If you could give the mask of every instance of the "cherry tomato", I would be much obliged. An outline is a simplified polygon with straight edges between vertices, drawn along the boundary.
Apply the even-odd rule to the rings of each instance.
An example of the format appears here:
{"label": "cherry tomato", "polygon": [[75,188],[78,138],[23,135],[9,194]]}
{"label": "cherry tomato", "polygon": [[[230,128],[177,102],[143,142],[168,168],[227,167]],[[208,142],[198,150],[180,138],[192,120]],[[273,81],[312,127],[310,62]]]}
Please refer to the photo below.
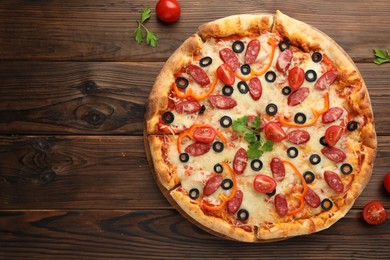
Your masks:
{"label": "cherry tomato", "polygon": [[390,193],[390,172],[388,172],[385,177],[384,180],[384,186],[386,190],[386,191]]}
{"label": "cherry tomato", "polygon": [[175,0],[159,0],[156,6],[156,13],[159,19],[165,22],[174,22],[178,20],[181,13],[181,8],[179,3]]}
{"label": "cherry tomato", "polygon": [[235,81],[235,76],[234,72],[231,68],[227,63],[223,63],[225,64],[220,65],[217,70],[217,75],[218,77],[224,84],[229,85],[233,85]]}
{"label": "cherry tomato", "polygon": [[206,127],[199,127],[195,129],[193,133],[193,137],[196,142],[204,143],[208,144],[213,142],[216,136],[216,133],[214,129],[210,127],[204,126]]}
{"label": "cherry tomato", "polygon": [[383,206],[381,202],[377,201],[374,200],[366,204],[366,205],[363,210],[362,214],[364,219],[368,224],[375,225],[383,223],[387,218],[387,213]]}
{"label": "cherry tomato", "polygon": [[301,87],[305,79],[305,74],[304,70],[298,67],[294,67],[289,71],[288,80],[290,87],[294,90],[295,90]]}
{"label": "cherry tomato", "polygon": [[256,191],[262,193],[268,193],[272,192],[275,188],[276,187],[276,183],[274,179],[266,175],[260,174],[259,174],[255,177],[253,185]]}
{"label": "cherry tomato", "polygon": [[330,147],[333,147],[338,141],[341,137],[343,133],[343,127],[335,125],[333,125],[328,128],[325,133],[325,139],[327,143]]}
{"label": "cherry tomato", "polygon": [[270,140],[274,142],[279,142],[283,140],[286,136],[286,134],[279,124],[275,122],[269,122],[265,127],[264,129],[265,133],[265,137]]}

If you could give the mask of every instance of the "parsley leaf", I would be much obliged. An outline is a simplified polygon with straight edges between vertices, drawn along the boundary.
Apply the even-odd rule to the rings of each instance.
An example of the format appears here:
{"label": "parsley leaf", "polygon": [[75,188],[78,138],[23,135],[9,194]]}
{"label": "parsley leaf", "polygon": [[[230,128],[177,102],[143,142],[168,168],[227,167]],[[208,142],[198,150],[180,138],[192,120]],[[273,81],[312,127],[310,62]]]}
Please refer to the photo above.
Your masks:
{"label": "parsley leaf", "polygon": [[383,50],[376,48],[373,50],[376,57],[374,61],[374,63],[378,65],[388,62],[390,62],[390,55],[388,51],[389,50]]}
{"label": "parsley leaf", "polygon": [[247,116],[244,116],[235,120],[232,125],[233,130],[239,133],[243,136],[244,140],[249,143],[247,153],[249,159],[255,159],[261,157],[263,153],[268,151],[272,151],[273,147],[273,142],[268,140],[262,140],[260,134],[261,120],[258,115],[248,127],[249,119]]}
{"label": "parsley leaf", "polygon": [[138,44],[142,44],[144,37],[144,30],[146,33],[146,43],[152,47],[156,47],[157,46],[158,38],[155,33],[147,29],[144,23],[147,20],[151,17],[151,10],[149,7],[145,7],[142,12],[141,15],[141,20],[136,20],[138,24],[138,25],[137,29],[133,32],[134,37]]}

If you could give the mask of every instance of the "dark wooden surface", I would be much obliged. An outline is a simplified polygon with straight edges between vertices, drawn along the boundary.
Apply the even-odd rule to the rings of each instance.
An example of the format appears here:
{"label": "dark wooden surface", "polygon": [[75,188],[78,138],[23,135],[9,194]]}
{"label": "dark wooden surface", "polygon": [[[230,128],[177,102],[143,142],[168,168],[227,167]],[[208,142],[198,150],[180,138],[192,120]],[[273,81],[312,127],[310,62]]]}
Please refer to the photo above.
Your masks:
{"label": "dark wooden surface", "polygon": [[[390,214],[390,195],[383,189],[383,177],[390,168],[390,64],[374,65],[372,48],[390,48],[390,5],[387,0],[371,1],[272,1],[247,0],[243,1],[181,1],[182,15],[177,23],[169,25],[158,22],[154,11],[155,1],[130,0],[126,1],[106,0],[2,0],[0,4],[0,259],[259,259],[390,259],[390,220],[379,226],[369,226],[361,220],[361,210],[367,202],[374,199],[382,201]],[[165,61],[175,49],[203,23],[232,14],[265,12],[274,13],[276,9],[316,27],[335,39],[348,53],[357,64],[368,86],[374,109],[379,145],[372,179],[349,213],[332,227],[322,232],[274,243],[250,244],[224,240],[210,235],[187,221],[170,206],[155,184],[145,156],[142,133],[145,103],[155,78]],[[132,37],[140,11],[146,6],[152,6],[152,17],[146,24],[160,39],[157,49],[136,44]]]}

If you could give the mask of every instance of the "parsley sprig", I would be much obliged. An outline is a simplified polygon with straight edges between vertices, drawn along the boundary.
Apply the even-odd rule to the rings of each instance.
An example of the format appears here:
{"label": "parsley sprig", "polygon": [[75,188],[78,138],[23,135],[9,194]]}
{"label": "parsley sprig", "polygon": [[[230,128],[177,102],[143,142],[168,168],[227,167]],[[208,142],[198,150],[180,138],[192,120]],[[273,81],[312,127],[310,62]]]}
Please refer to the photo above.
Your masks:
{"label": "parsley sprig", "polygon": [[249,159],[255,159],[261,157],[263,153],[268,151],[272,151],[273,147],[273,142],[269,140],[264,140],[260,137],[260,133],[261,121],[259,116],[256,117],[252,123],[248,126],[249,119],[248,116],[244,116],[235,120],[232,125],[233,129],[237,132],[243,135],[245,141],[249,142],[247,153]]}
{"label": "parsley sprig", "polygon": [[144,24],[144,22],[150,18],[151,16],[151,10],[149,7],[145,7],[142,12],[141,15],[141,20],[136,20],[138,24],[138,26],[136,30],[135,30],[133,34],[135,38],[135,39],[140,45],[143,41],[144,37],[144,30],[146,33],[146,43],[152,47],[156,47],[157,46],[158,38],[152,31],[148,30]]}
{"label": "parsley sprig", "polygon": [[373,50],[376,57],[374,61],[374,63],[379,65],[388,62],[390,62],[390,55],[388,51],[389,50],[382,50],[377,48]]}

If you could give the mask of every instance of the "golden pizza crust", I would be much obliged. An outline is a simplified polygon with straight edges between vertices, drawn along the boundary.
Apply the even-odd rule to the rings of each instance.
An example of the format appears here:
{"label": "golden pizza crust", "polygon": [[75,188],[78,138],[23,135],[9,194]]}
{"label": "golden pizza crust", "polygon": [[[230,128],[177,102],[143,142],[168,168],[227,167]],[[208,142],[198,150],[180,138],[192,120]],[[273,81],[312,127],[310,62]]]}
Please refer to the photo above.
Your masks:
{"label": "golden pizza crust", "polygon": [[175,80],[174,75],[176,73],[184,66],[189,63],[192,59],[192,55],[200,49],[202,48],[203,43],[200,37],[195,34],[186,40],[172,55],[166,62],[159,74],[153,86],[151,93],[150,93],[146,107],[146,124],[147,134],[154,134],[158,133],[158,125],[161,111],[166,111],[168,106],[168,96],[171,89],[171,86]]}
{"label": "golden pizza crust", "polygon": [[215,38],[219,38],[231,36],[248,36],[259,35],[263,31],[270,31],[272,27],[273,21],[273,16],[269,14],[244,14],[240,15],[236,15],[230,16],[223,18],[204,24],[199,27],[199,35],[205,40],[212,37]]}
{"label": "golden pizza crust", "polygon": [[232,225],[231,223],[227,222],[220,218],[204,214],[204,213],[200,207],[199,202],[194,202],[188,195],[183,193],[177,189],[170,192],[172,197],[178,205],[185,213],[185,214],[191,218],[190,220],[196,220],[195,224],[200,224],[208,229],[207,231],[217,235],[246,242],[254,242],[256,239],[254,231],[249,232],[237,226]]}

